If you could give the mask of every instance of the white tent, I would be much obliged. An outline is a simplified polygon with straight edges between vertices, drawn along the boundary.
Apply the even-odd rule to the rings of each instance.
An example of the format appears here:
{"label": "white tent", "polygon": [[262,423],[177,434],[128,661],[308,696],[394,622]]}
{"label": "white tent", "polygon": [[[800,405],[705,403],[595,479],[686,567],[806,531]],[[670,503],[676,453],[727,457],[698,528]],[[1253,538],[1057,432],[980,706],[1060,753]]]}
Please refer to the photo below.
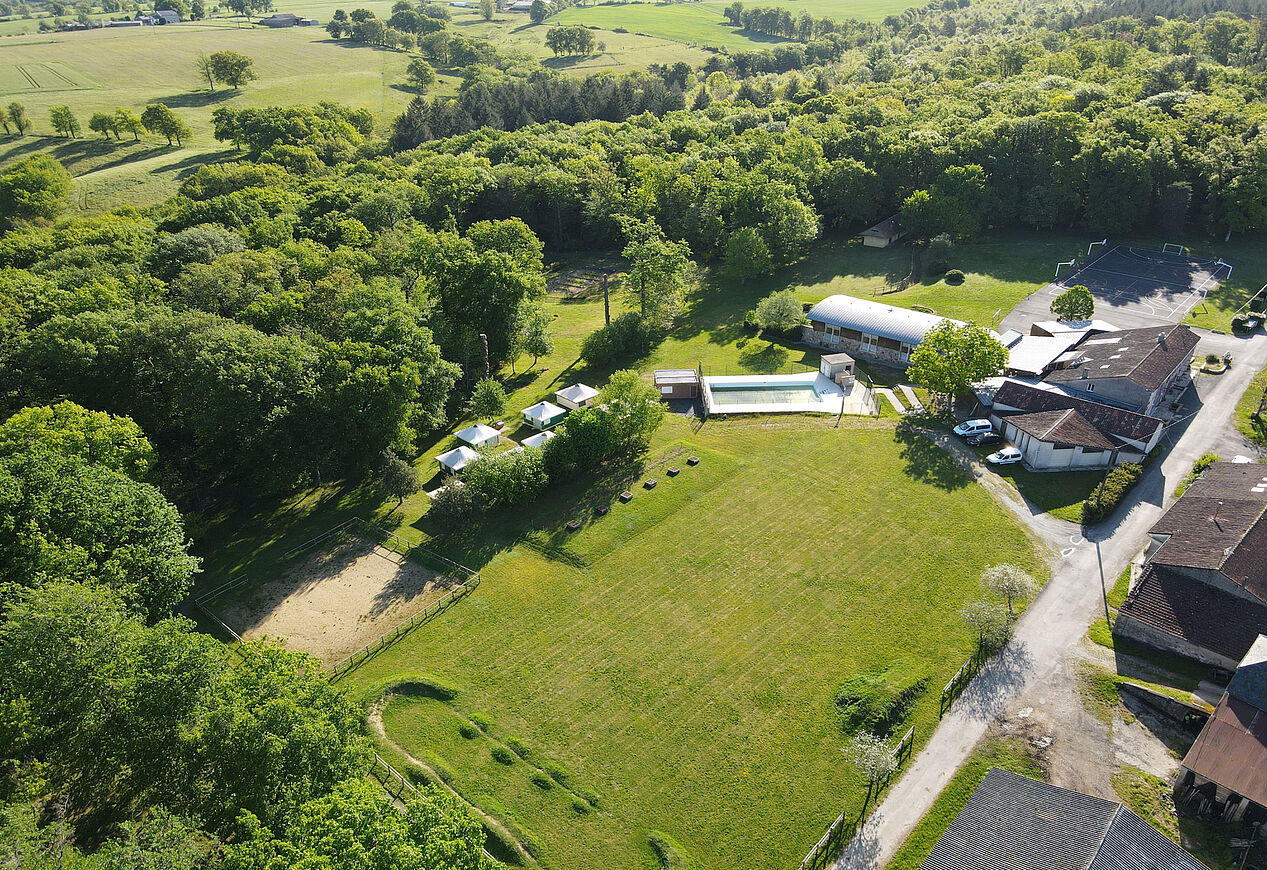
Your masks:
{"label": "white tent", "polygon": [[456,433],[456,438],[476,448],[488,445],[495,445],[499,443],[500,437],[499,432],[495,429],[482,423],[476,423]]}
{"label": "white tent", "polygon": [[447,470],[453,473],[457,473],[475,461],[479,459],[479,454],[469,447],[462,445],[440,454],[436,458],[438,463]]}
{"label": "white tent", "polygon": [[599,395],[599,390],[582,383],[578,383],[556,392],[556,398],[559,404],[567,408],[576,409],[588,407]]}
{"label": "white tent", "polygon": [[539,430],[548,429],[562,421],[567,413],[567,409],[547,401],[543,401],[522,410],[523,421],[530,426]]}
{"label": "white tent", "polygon": [[528,447],[541,447],[550,439],[556,437],[554,432],[546,430],[520,440],[521,445]]}

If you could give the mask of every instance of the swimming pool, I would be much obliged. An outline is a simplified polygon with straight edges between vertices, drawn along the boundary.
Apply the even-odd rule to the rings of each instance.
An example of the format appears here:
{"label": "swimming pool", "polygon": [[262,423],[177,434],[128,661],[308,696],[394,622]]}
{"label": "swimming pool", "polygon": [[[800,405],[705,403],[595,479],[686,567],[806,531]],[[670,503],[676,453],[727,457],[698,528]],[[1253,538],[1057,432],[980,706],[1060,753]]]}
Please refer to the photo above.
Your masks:
{"label": "swimming pool", "polygon": [[723,385],[714,383],[710,385],[715,402],[724,405],[776,404],[812,404],[822,402],[822,397],[813,384],[749,384]]}

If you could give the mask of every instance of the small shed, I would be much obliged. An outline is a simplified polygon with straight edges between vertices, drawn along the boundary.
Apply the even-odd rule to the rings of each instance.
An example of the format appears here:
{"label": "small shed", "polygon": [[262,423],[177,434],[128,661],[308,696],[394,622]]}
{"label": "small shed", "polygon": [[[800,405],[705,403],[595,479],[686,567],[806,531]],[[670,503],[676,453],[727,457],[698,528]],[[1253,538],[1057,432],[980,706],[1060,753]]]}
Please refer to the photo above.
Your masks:
{"label": "small shed", "polygon": [[599,397],[599,390],[582,383],[578,383],[556,392],[556,398],[559,404],[566,408],[577,409],[588,407]]}
{"label": "small shed", "polygon": [[263,26],[275,28],[284,27],[291,27],[299,25],[302,17],[292,13],[275,13],[265,18],[258,19],[257,23]]}
{"label": "small shed", "polygon": [[840,385],[853,383],[855,379],[855,373],[854,369],[855,359],[847,353],[842,352],[831,354],[825,354],[820,357],[820,372],[832,381]]}
{"label": "small shed", "polygon": [[654,374],[654,383],[662,399],[689,399],[698,398],[700,393],[700,381],[698,372],[693,369],[678,369],[676,370],[656,370]]}
{"label": "small shed", "polygon": [[548,401],[543,401],[521,411],[523,420],[528,425],[539,430],[545,430],[551,428],[561,422],[568,413],[567,409]]}
{"label": "small shed", "polygon": [[496,429],[481,423],[476,423],[458,432],[456,438],[475,448],[498,445],[500,436]]}
{"label": "small shed", "polygon": [[472,463],[479,459],[479,453],[463,444],[455,448],[440,454],[436,458],[438,464],[448,471],[455,474],[459,472]]}
{"label": "small shed", "polygon": [[898,240],[906,233],[897,214],[867,229],[860,233],[864,246],[885,248]]}
{"label": "small shed", "polygon": [[555,432],[548,431],[542,431],[534,435],[521,439],[520,444],[525,447],[534,447],[538,448],[543,447],[546,442],[555,437]]}

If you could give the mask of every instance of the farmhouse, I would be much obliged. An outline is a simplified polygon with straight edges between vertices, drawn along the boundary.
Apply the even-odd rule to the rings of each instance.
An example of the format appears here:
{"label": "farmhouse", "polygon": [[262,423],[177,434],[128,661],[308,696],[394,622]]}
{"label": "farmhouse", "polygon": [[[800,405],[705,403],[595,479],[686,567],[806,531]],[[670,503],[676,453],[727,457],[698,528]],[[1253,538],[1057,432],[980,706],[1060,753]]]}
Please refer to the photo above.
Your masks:
{"label": "farmhouse", "polygon": [[144,25],[161,25],[178,23],[182,20],[179,14],[171,10],[157,10],[157,11],[138,13],[135,20]]}
{"label": "farmhouse", "polygon": [[1175,789],[1175,800],[1203,815],[1216,815],[1227,821],[1253,823],[1267,821],[1267,637],[1259,636],[1241,661],[1221,700],[1182,763]]}
{"label": "farmhouse", "polygon": [[1158,870],[1206,870],[1203,864],[1148,823],[1118,803],[1064,789],[993,767],[921,865],[921,870]]}
{"label": "farmhouse", "polygon": [[1056,390],[1006,379],[995,390],[978,392],[979,397],[990,406],[989,417],[996,428],[1022,452],[1028,465],[1037,470],[1108,468],[1123,462],[1141,460],[1160,440],[1165,424],[1160,419],[1078,398]]}
{"label": "farmhouse", "polygon": [[832,295],[815,305],[808,314],[809,324],[803,327],[803,341],[832,351],[841,351],[903,368],[909,363],[910,353],[932,328],[944,322],[962,326],[962,322],[932,314],[894,306],[845,295]]}
{"label": "farmhouse", "polygon": [[1154,414],[1161,408],[1170,389],[1179,384],[1186,385],[1193,352],[1199,339],[1187,325],[1125,330],[1088,337],[1077,346],[1081,357],[1069,367],[1057,369],[1047,374],[1045,380],[1071,393],[1146,414]]}
{"label": "farmhouse", "polygon": [[864,246],[884,248],[889,246],[904,236],[906,232],[902,226],[899,215],[895,215],[863,231],[859,235],[863,242]]}
{"label": "farmhouse", "polygon": [[1260,633],[1267,633],[1267,474],[1260,464],[1223,462],[1212,465],[1152,527],[1146,569],[1120,609],[1113,632],[1147,644],[1224,668],[1233,669]]}

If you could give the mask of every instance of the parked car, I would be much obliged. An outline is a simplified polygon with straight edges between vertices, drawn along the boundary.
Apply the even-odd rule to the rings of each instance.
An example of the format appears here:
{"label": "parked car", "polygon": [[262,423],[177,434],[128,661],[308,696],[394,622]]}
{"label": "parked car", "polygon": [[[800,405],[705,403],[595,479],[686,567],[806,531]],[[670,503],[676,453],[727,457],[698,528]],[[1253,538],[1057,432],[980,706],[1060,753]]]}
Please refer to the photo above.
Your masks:
{"label": "parked car", "polygon": [[992,423],[987,419],[973,419],[961,423],[954,427],[953,432],[956,436],[965,437],[971,435],[986,433],[992,431]]}
{"label": "parked car", "polygon": [[994,465],[1007,465],[1021,462],[1023,458],[1021,451],[1015,447],[1008,446],[987,456],[987,462]]}
{"label": "parked car", "polygon": [[1002,437],[998,434],[993,432],[987,432],[967,436],[965,440],[968,445],[975,447],[983,446],[998,443],[1002,441]]}

